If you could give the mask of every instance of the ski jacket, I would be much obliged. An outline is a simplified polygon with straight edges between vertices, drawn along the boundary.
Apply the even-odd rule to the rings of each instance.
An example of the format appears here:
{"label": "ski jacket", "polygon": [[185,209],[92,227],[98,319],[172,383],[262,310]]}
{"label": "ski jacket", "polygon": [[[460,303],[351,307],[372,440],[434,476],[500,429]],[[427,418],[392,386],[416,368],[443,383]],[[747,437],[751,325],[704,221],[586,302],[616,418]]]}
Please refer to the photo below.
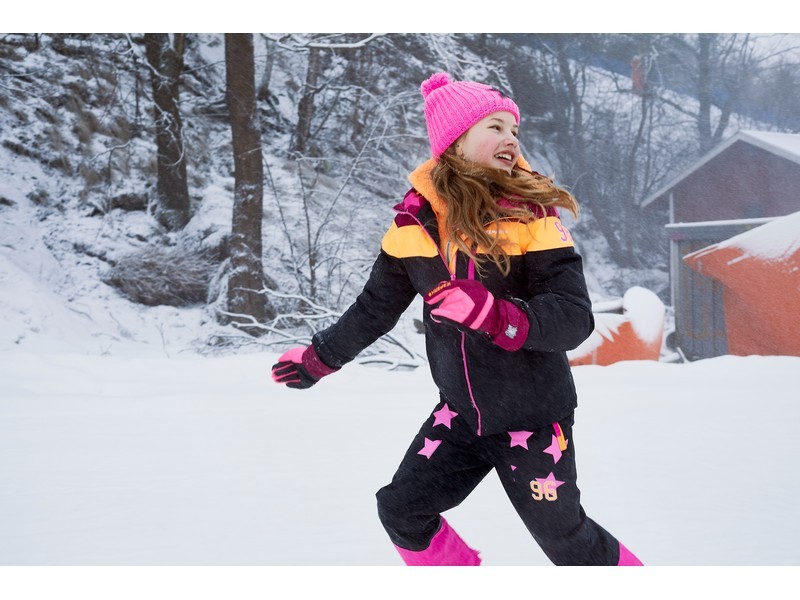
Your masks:
{"label": "ski jacket", "polygon": [[451,409],[463,417],[478,435],[533,429],[558,421],[576,409],[577,397],[566,352],[576,347],[593,332],[594,321],[579,254],[575,251],[573,240],[553,208],[546,215],[526,224],[516,219],[503,219],[499,232],[510,260],[511,272],[505,277],[491,260],[484,261],[480,275],[467,255],[442,245],[441,227],[444,204],[433,188],[430,172],[435,163],[431,159],[408,176],[414,186],[395,208],[397,215],[383,239],[381,249],[362,292],[336,323],[314,335],[312,342],[320,358],[331,367],[341,367],[384,334],[392,329],[416,295],[424,294],[443,280],[461,278],[478,279],[495,297],[510,300],[526,312],[531,326],[523,347],[513,353],[497,346],[484,336],[431,319],[431,307],[424,304],[423,315],[428,360],[434,382]]}

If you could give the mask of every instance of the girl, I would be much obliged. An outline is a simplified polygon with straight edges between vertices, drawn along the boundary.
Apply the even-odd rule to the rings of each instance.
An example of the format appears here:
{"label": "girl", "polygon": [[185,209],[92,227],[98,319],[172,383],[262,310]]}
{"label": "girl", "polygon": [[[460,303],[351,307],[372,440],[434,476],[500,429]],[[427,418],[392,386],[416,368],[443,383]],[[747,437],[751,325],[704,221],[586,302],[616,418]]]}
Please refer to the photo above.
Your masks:
{"label": "girl", "polygon": [[565,351],[575,348],[593,331],[594,322],[579,255],[568,232],[560,222],[556,206],[578,215],[578,204],[570,193],[533,171],[520,155],[518,140],[519,110],[514,101],[484,83],[451,80],[447,73],[436,73],[420,85],[432,157],[408,176],[413,186],[400,204],[363,291],[335,324],[315,334],[309,347],[289,349],[272,369],[273,380],[293,388],[306,388],[340,368],[394,326],[417,293],[423,295],[427,355],[441,399],[409,447],[391,483],[377,492],[379,519],[406,565],[479,565],[480,559],[440,514],[460,504],[492,469],[496,470],[510,500],[541,549],[556,565],[641,565],[634,555],[583,512],[576,480],[573,414],[578,400]]}

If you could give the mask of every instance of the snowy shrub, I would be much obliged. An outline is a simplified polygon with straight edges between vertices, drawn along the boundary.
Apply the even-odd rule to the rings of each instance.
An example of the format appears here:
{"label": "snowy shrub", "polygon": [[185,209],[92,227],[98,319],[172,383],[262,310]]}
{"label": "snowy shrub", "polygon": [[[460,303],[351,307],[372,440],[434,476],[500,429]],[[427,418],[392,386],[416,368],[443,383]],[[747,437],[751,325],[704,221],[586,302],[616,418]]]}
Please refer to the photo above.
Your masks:
{"label": "snowy shrub", "polygon": [[128,255],[119,260],[103,277],[103,281],[115,288],[132,301],[149,306],[165,305],[176,306],[185,306],[205,303],[211,278],[216,269],[216,261],[204,250],[179,245],[171,247],[151,247]]}
{"label": "snowy shrub", "polygon": [[148,197],[146,193],[142,192],[123,192],[114,196],[110,197],[109,202],[110,209],[118,209],[129,212],[136,211],[143,211],[147,209],[148,203]]}
{"label": "snowy shrub", "polygon": [[93,137],[100,129],[99,120],[93,112],[86,110],[82,110],[78,104],[71,108],[75,115],[75,119],[72,131],[76,136],[82,147],[88,149],[92,141]]}
{"label": "snowy shrub", "polygon": [[26,197],[32,202],[38,206],[42,206],[50,204],[50,197],[49,192],[45,188],[40,185],[36,185],[33,190],[26,194]]}

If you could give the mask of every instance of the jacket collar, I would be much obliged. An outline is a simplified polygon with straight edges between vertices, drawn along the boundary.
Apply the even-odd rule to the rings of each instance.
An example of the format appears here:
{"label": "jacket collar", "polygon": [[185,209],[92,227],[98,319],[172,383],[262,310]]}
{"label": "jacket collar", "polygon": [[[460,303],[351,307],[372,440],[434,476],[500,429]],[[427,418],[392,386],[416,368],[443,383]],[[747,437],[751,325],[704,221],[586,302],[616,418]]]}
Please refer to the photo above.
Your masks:
{"label": "jacket collar", "polygon": [[409,174],[408,178],[414,189],[426,199],[439,219],[445,217],[447,213],[447,204],[436,192],[432,179],[432,171],[436,164],[436,160],[432,158],[419,166]]}

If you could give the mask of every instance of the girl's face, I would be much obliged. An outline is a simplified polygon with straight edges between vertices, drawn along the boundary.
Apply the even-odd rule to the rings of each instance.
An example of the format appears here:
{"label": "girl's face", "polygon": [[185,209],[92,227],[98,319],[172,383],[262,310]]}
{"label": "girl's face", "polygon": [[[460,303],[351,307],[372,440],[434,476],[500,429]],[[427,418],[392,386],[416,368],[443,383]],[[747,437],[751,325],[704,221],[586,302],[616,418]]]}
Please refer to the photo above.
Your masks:
{"label": "girl's face", "polygon": [[456,152],[462,158],[490,168],[496,168],[511,172],[519,157],[518,128],[514,115],[506,111],[499,111],[491,114],[476,123],[456,141]]}

